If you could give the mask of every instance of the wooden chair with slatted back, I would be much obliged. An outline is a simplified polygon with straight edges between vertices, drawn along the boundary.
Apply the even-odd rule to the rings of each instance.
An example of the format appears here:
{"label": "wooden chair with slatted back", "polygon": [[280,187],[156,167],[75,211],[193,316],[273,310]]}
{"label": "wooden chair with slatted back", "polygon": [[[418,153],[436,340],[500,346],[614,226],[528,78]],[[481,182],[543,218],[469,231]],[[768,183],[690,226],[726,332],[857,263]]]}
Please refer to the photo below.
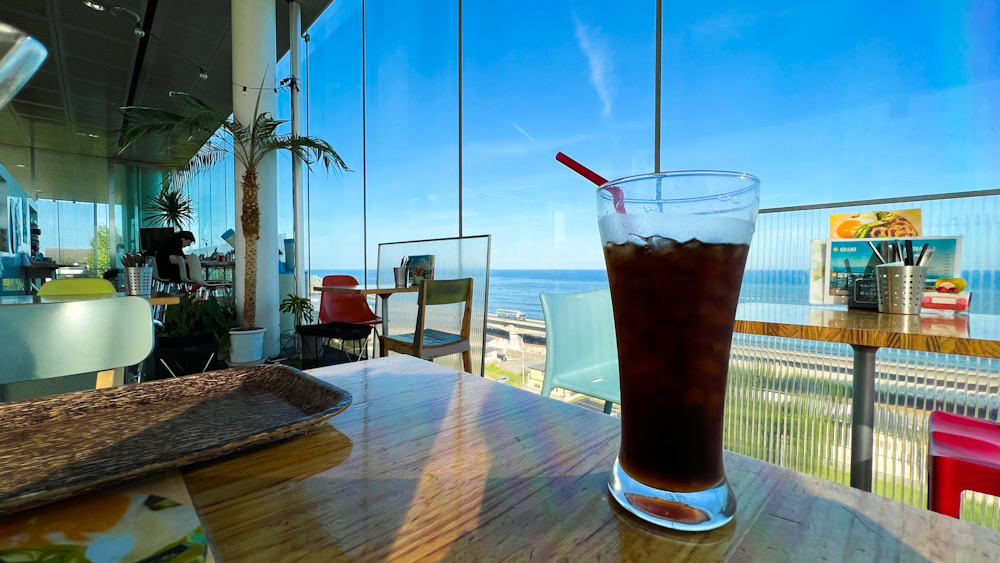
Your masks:
{"label": "wooden chair with slatted back", "polygon": [[[409,334],[384,336],[384,342],[387,350],[410,355],[429,360],[440,357],[458,353],[462,354],[463,368],[467,373],[472,371],[470,336],[471,332],[472,292],[473,282],[472,278],[451,280],[425,280],[421,282],[418,298],[418,307],[415,331]],[[464,303],[460,330],[458,334],[427,328],[427,308],[432,306]]]}

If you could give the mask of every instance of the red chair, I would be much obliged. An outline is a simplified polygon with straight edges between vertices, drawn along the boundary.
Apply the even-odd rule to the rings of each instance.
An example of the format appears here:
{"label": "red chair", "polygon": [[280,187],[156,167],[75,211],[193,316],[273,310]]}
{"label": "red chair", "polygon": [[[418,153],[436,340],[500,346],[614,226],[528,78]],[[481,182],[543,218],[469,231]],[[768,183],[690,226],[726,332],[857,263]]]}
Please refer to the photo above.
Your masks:
{"label": "red chair", "polygon": [[[322,292],[318,319],[320,323],[338,322],[356,324],[364,324],[374,327],[382,323],[382,318],[375,315],[364,295],[345,294],[330,292]],[[328,275],[323,278],[322,286],[341,286],[358,285],[357,279],[349,275]]]}
{"label": "red chair", "polygon": [[[367,349],[367,343],[373,329],[377,333],[376,326],[382,323],[382,318],[374,314],[364,295],[345,294],[329,292],[322,292],[318,318],[320,325],[304,325],[297,328],[300,335],[337,339],[342,342],[365,340],[364,349]],[[323,278],[322,286],[358,285],[357,279],[349,275],[328,275]],[[356,357],[362,358],[359,352]]]}
{"label": "red chair", "polygon": [[929,417],[929,486],[928,509],[959,519],[962,491],[969,490],[1000,497],[1000,424],[966,416],[934,410]]}

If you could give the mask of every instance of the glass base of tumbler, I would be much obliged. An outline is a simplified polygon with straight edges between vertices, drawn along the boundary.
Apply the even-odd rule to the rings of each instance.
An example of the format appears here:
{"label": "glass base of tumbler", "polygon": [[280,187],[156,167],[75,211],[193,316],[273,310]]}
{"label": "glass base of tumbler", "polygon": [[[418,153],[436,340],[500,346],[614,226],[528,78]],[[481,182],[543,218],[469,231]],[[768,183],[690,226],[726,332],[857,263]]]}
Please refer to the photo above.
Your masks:
{"label": "glass base of tumbler", "polygon": [[674,492],[657,489],[638,482],[629,476],[621,466],[616,458],[609,482],[609,489],[614,499],[625,509],[650,523],[668,528],[685,531],[707,531],[723,526],[733,518],[736,508],[736,498],[725,478],[716,486],[707,490],[694,492]]}

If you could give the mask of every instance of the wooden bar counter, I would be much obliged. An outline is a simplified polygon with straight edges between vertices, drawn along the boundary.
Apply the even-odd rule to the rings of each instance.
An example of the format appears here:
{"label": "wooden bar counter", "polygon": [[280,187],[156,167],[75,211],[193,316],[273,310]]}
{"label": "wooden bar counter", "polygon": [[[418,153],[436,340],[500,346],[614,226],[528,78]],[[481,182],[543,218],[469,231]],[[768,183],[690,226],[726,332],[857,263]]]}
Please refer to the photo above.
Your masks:
{"label": "wooden bar counter", "polygon": [[732,453],[726,453],[726,471],[739,499],[735,521],[708,533],[680,533],[655,528],[622,511],[609,497],[606,478],[618,450],[620,426],[618,419],[407,356],[392,357],[313,370],[313,374],[352,393],[354,402],[347,410],[302,437],[184,470],[184,479],[207,532],[224,561],[433,560],[601,561],[728,560],[983,560],[1000,554],[1000,533]]}

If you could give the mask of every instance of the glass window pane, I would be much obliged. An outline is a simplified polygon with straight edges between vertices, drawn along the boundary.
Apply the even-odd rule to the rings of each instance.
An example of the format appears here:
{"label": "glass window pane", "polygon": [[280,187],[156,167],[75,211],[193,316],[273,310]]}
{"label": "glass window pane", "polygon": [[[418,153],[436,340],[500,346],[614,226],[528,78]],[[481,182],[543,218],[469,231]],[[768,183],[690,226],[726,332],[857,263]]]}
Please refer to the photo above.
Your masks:
{"label": "glass window pane", "polygon": [[[469,234],[488,233],[493,235],[493,270],[525,269],[604,270],[604,264],[597,230],[594,185],[554,160],[555,153],[562,151],[609,179],[653,170],[654,57],[654,4],[619,3],[610,8],[605,2],[538,2],[516,1],[512,4],[471,3],[463,6],[464,114],[464,231]],[[491,291],[491,309],[532,307],[534,316],[540,318],[536,294],[530,304],[507,303],[503,294]]]}
{"label": "glass window pane", "polygon": [[366,4],[367,116],[367,186],[368,264],[375,264],[378,243],[458,236],[457,8],[455,3],[372,3]]}
{"label": "glass window pane", "polygon": [[309,196],[308,222],[311,271],[315,282],[332,273],[349,273],[362,281],[365,266],[363,158],[362,131],[362,94],[361,1],[347,0],[332,4],[309,30],[308,57],[308,83],[303,94],[307,99],[307,134],[329,142],[352,171],[342,173],[328,172],[320,165],[314,166],[306,185]]}
{"label": "glass window pane", "polygon": [[1000,140],[996,133],[1000,123],[1000,21],[992,4],[966,1],[953,2],[877,3],[864,2],[796,3],[776,9],[773,3],[758,0],[728,4],[664,2],[663,73],[663,160],[665,169],[720,168],[750,172],[762,178],[762,208],[996,188],[1000,180]]}

